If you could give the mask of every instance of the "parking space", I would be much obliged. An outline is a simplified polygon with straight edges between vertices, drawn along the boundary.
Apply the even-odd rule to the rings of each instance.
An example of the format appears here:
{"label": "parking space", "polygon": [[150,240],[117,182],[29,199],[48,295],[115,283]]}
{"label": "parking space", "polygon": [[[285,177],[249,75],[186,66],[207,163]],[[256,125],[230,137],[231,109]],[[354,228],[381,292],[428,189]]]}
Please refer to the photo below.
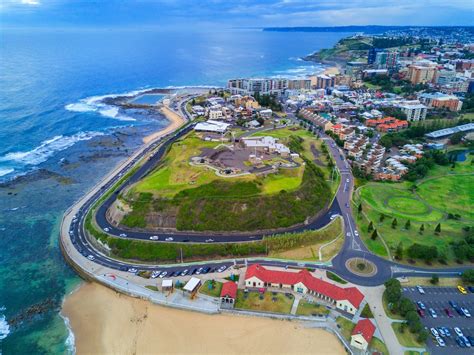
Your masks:
{"label": "parking space", "polygon": [[[468,317],[462,312],[461,308],[466,308],[470,314],[474,311],[474,293],[462,294],[455,287],[422,287],[425,293],[421,294],[416,287],[403,287],[403,295],[416,303],[421,301],[424,306],[424,315],[421,319],[422,323],[430,334],[427,344],[428,351],[433,354],[472,354],[474,351],[474,345],[470,348],[460,346],[457,341],[458,336],[453,328],[458,327],[468,339],[474,339],[474,318]],[[437,331],[444,327],[448,329],[450,336],[445,335],[441,337],[447,346],[441,347],[431,333],[430,329],[435,327]],[[417,310],[421,306],[417,304]],[[454,308],[450,302],[454,303]]]}

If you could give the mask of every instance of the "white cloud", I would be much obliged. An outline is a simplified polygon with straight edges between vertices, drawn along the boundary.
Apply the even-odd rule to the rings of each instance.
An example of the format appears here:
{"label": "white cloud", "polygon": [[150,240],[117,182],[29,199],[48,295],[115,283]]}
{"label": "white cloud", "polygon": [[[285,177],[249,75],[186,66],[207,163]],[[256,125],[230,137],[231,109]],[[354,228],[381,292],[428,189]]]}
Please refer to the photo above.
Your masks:
{"label": "white cloud", "polygon": [[21,0],[21,3],[27,5],[36,6],[40,5],[40,1],[38,0]]}

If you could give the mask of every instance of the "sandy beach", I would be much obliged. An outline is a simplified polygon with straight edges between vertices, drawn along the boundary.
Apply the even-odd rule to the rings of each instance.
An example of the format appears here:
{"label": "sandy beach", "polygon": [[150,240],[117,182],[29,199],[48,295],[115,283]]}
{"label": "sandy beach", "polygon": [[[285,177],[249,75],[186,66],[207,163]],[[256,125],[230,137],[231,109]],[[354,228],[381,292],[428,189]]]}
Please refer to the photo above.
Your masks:
{"label": "sandy beach", "polygon": [[75,335],[77,354],[224,354],[345,354],[344,349],[335,336],[323,330],[305,328],[296,322],[292,322],[251,317],[224,315],[207,315],[194,312],[183,311],[154,305],[146,301],[122,295],[95,283],[86,283],[76,291],[67,297],[63,305],[62,314],[69,318],[72,329]]}
{"label": "sandy beach", "polygon": [[325,69],[322,74],[327,75],[336,75],[340,74],[340,72],[339,67],[335,66],[333,66]]}
{"label": "sandy beach", "polygon": [[184,124],[185,120],[179,115],[166,106],[161,107],[161,111],[166,118],[170,121],[170,125],[169,125],[164,129],[158,131],[143,138],[143,143],[147,144],[154,140],[171,132],[175,130]]}

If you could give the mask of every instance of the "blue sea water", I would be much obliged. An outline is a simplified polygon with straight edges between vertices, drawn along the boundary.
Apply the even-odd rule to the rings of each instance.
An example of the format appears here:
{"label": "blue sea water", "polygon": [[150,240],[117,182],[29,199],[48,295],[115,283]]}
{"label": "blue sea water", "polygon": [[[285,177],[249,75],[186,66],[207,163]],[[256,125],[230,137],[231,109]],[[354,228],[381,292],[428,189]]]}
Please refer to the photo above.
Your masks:
{"label": "blue sea water", "polygon": [[0,353],[9,354],[63,353],[72,351],[73,344],[64,321],[59,314],[62,300],[80,281],[62,259],[58,246],[58,227],[63,211],[91,187],[110,169],[139,147],[143,136],[168,124],[163,118],[149,115],[142,110],[121,111],[116,108],[100,104],[99,99],[105,95],[131,93],[154,87],[176,87],[194,85],[224,85],[228,78],[242,76],[300,76],[321,70],[321,65],[301,61],[299,57],[332,45],[347,33],[283,33],[254,30],[164,31],[91,31],[42,31],[4,30],[0,29],[0,183],[0,301]]}

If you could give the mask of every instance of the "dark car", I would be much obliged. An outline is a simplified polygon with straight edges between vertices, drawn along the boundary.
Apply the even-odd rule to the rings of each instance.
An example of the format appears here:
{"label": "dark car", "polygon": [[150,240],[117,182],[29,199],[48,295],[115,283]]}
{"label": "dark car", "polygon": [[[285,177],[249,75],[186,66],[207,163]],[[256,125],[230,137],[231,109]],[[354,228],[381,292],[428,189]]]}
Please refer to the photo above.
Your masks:
{"label": "dark car", "polygon": [[467,289],[472,293],[474,293],[474,286],[468,286]]}
{"label": "dark car", "polygon": [[463,348],[466,347],[465,343],[463,341],[460,337],[456,337],[456,341],[459,346]]}
{"label": "dark car", "polygon": [[211,269],[210,267],[205,267],[207,268],[204,268],[202,272],[203,274],[207,274]]}
{"label": "dark car", "polygon": [[447,308],[444,309],[444,310],[447,316],[451,318],[452,316],[453,318],[453,313]]}
{"label": "dark car", "polygon": [[457,306],[456,302],[455,302],[451,300],[448,302],[450,306],[454,308],[454,309],[458,307]]}
{"label": "dark car", "polygon": [[420,317],[424,318],[425,317],[425,313],[422,309],[418,309],[418,313],[420,316]]}
{"label": "dark car", "polygon": [[194,268],[191,273],[191,275],[193,275],[197,272],[198,268]]}
{"label": "dark car", "polygon": [[455,310],[459,315],[464,316],[464,313],[460,307],[457,307],[453,309],[455,309]]}

